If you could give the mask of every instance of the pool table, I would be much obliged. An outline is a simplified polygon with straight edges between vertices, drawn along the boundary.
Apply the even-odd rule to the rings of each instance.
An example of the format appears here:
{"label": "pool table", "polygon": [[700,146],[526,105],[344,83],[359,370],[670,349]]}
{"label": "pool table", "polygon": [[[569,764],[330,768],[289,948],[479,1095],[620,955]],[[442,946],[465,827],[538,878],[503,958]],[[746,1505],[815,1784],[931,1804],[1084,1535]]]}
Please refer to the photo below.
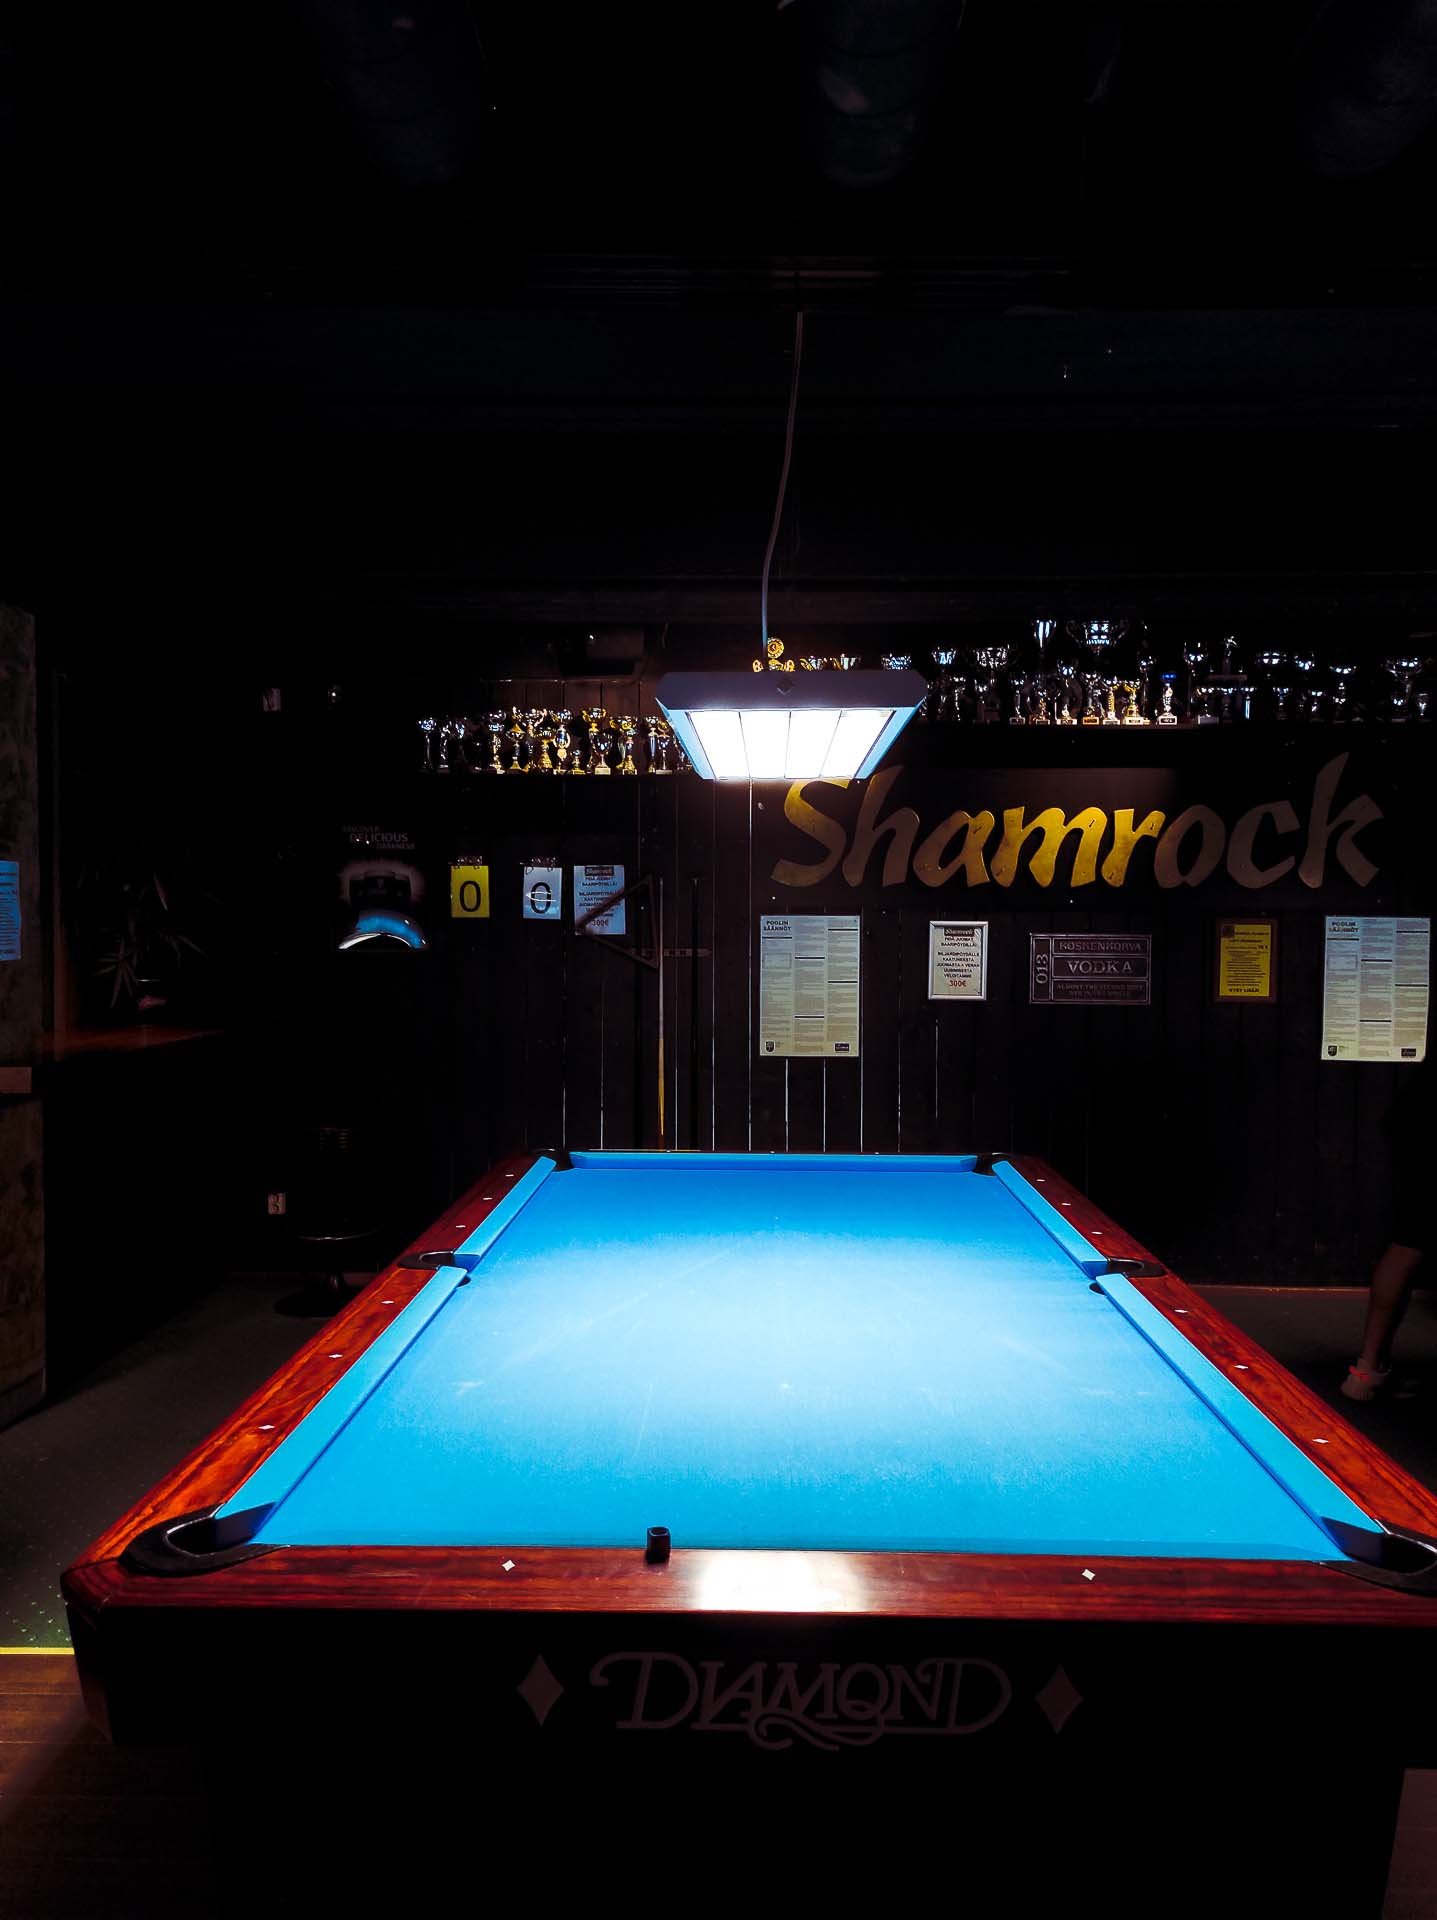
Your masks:
{"label": "pool table", "polygon": [[[1014,1781],[1065,1805],[1119,1781],[1129,1799],[1163,1777],[1247,1807],[1258,1790],[1271,1820],[1341,1821],[1354,1911],[1374,1910],[1402,1765],[1433,1763],[1437,1501],[1048,1166],[1028,1156],[772,1156],[574,1151],[525,1155],[496,1167],[63,1576],[75,1647],[91,1709],[121,1742],[311,1730],[441,1740],[459,1719],[515,1768],[583,1766],[585,1779],[814,1764],[917,1793],[956,1782],[993,1832],[1012,1814]],[[1307,1889],[1290,1860],[1275,1866],[1285,1893]],[[1343,1869],[1329,1862],[1312,1886],[1330,1897]]]}

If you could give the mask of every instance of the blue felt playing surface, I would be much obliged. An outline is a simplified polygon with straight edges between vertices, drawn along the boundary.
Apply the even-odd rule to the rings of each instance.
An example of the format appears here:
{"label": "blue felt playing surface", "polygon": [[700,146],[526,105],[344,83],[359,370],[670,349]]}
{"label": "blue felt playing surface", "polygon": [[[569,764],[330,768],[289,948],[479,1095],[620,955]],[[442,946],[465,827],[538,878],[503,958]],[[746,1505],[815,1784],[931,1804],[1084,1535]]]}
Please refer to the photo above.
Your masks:
{"label": "blue felt playing surface", "polygon": [[[1073,1251],[1081,1244],[1023,1182],[976,1174],[970,1162],[667,1157],[593,1156],[537,1182],[463,1284],[452,1274],[405,1332],[403,1315],[383,1352],[361,1359],[325,1421],[323,1404],[228,1507],[276,1502],[258,1538],[295,1544],[642,1545],[648,1525],[668,1525],[677,1546],[1065,1552],[1333,1559],[1333,1545],[1280,1477],[1287,1442],[1249,1409],[1230,1424],[1207,1403],[1200,1364],[1189,1376],[1088,1280]],[[1324,1512],[1359,1518],[1334,1488]]]}

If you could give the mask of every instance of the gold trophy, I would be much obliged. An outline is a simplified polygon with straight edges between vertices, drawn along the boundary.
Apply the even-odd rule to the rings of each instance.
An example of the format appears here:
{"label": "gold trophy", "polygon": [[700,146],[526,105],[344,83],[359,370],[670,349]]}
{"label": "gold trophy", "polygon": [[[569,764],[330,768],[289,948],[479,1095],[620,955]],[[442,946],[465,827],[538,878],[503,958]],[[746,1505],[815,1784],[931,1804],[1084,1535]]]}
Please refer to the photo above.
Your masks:
{"label": "gold trophy", "polygon": [[635,735],[639,724],[636,716],[625,715],[617,718],[615,724],[618,734],[620,753],[620,761],[617,771],[619,775],[637,775],[638,769],[633,758],[633,747]]}
{"label": "gold trophy", "polygon": [[1140,710],[1137,699],[1138,687],[1136,682],[1122,682],[1122,687],[1125,698],[1124,708],[1121,717],[1121,724],[1128,726],[1142,726],[1147,724],[1147,720]]}
{"label": "gold trophy", "polygon": [[669,775],[672,771],[668,763],[668,757],[673,738],[670,724],[663,715],[651,715],[646,718],[648,759],[647,770],[653,774]]}
{"label": "gold trophy", "polygon": [[608,719],[607,710],[596,708],[583,710],[583,716],[588,732],[588,762],[586,770],[589,775],[608,775],[611,771],[608,762],[608,752],[611,745],[611,737],[606,731]]}
{"label": "gold trophy", "polygon": [[514,773],[521,773],[527,770],[524,754],[524,745],[526,737],[526,721],[523,711],[515,707],[510,710],[506,735],[511,744],[511,755],[507,771]]}
{"label": "gold trophy", "polygon": [[1120,725],[1121,721],[1116,706],[1116,696],[1119,683],[1115,681],[1108,681],[1105,688],[1105,705],[1102,717],[1104,725]]}
{"label": "gold trophy", "polygon": [[562,774],[572,771],[570,764],[572,741],[568,726],[572,716],[570,710],[558,710],[551,714],[553,746],[553,758],[555,771]]}
{"label": "gold trophy", "polygon": [[555,764],[551,754],[551,748],[555,735],[553,720],[549,712],[542,710],[531,710],[530,719],[537,735],[537,758],[531,753],[531,771],[547,774],[555,772]]}
{"label": "gold trophy", "polygon": [[785,650],[783,641],[776,637],[770,637],[765,644],[765,659],[751,662],[753,672],[762,672],[766,669],[776,671],[794,671],[794,662],[783,658]]}

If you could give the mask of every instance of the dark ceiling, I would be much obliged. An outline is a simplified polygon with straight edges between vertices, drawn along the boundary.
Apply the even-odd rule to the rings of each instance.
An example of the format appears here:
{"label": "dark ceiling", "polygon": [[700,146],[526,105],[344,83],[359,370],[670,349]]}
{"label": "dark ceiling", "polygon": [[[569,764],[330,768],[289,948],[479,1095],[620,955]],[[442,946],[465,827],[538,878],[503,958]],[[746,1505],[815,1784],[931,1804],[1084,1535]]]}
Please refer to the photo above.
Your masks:
{"label": "dark ceiling", "polygon": [[79,627],[142,601],[156,636],[264,619],[304,623],[372,604],[529,618],[743,618],[772,506],[795,305],[808,315],[794,491],[774,577],[815,618],[947,618],[1044,590],[1072,600],[1183,598],[1437,610],[1428,500],[1437,358],[1437,0],[1048,6],[1013,0],[795,0],[790,4],[552,9],[451,0],[258,0],[244,9],[165,4],[85,13],[38,0],[0,31],[0,117],[7,209],[0,292],[0,395],[7,423],[0,589]]}

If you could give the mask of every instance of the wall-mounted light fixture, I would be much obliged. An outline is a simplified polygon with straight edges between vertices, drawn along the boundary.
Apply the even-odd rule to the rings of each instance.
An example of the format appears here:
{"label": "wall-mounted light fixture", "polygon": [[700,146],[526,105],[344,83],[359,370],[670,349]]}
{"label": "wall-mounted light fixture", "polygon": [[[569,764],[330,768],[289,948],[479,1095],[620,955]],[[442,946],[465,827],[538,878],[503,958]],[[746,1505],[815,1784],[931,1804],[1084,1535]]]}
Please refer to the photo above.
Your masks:
{"label": "wall-mounted light fixture", "polygon": [[927,696],[929,683],[915,670],[854,670],[778,674],[726,671],[667,674],[658,682],[654,695],[697,772],[704,778],[737,781],[788,780],[819,777],[862,778],[871,773]]}

